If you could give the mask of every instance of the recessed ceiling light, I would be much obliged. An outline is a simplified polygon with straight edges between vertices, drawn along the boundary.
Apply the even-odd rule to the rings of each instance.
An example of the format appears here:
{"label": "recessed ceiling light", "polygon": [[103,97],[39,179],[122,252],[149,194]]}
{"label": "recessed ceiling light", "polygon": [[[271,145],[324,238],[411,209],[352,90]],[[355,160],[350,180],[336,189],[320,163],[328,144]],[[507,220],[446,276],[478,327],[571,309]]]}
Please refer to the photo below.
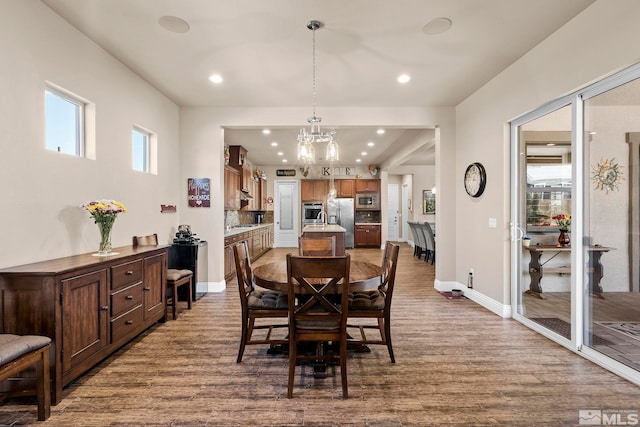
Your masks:
{"label": "recessed ceiling light", "polygon": [[175,16],[162,16],[158,21],[161,26],[168,31],[176,33],[184,33],[189,32],[190,28],[189,24],[185,21]]}
{"label": "recessed ceiling light", "polygon": [[366,156],[367,154],[367,152],[363,152],[365,151],[361,152],[362,157],[363,156]]}
{"label": "recessed ceiling light", "polygon": [[263,134],[268,135],[271,133],[270,129],[263,129],[262,132]]}
{"label": "recessed ceiling light", "polygon": [[409,82],[411,79],[411,77],[407,74],[402,74],[397,77],[398,84],[399,83],[404,84]]}
{"label": "recessed ceiling light", "polygon": [[368,142],[368,144],[366,144],[370,147],[372,147],[376,144],[373,142]]}
{"label": "recessed ceiling light", "polygon": [[547,143],[546,146],[551,146],[549,147],[554,146],[557,144],[553,143]]}
{"label": "recessed ceiling light", "polygon": [[361,159],[357,158],[355,161],[358,163],[362,162],[361,161]]}
{"label": "recessed ceiling light", "polygon": [[375,132],[380,135],[381,135],[385,133],[385,130],[383,129],[379,129]]}
{"label": "recessed ceiling light", "polygon": [[274,141],[274,142],[271,143],[271,146],[275,147],[278,146],[278,143]]}
{"label": "recessed ceiling light", "polygon": [[447,18],[441,17],[442,18],[437,18],[425,24],[422,30],[423,33],[429,35],[435,35],[443,33],[447,31],[451,28],[452,24],[451,20]]}
{"label": "recessed ceiling light", "polygon": [[287,163],[289,161],[287,159],[283,159],[282,161],[283,163]]}
{"label": "recessed ceiling light", "polygon": [[283,152],[277,152],[278,157],[279,156],[282,156],[283,154]]}
{"label": "recessed ceiling light", "polygon": [[223,77],[218,74],[212,74],[209,78],[210,81],[215,84],[219,84],[223,82]]}

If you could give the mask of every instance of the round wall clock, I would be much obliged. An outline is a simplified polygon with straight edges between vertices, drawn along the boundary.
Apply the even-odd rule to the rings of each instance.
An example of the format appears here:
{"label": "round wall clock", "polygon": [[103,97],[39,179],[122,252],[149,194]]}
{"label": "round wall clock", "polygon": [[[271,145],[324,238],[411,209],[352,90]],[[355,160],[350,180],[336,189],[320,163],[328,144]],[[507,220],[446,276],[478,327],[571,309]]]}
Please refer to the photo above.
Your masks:
{"label": "round wall clock", "polygon": [[478,197],[482,195],[485,189],[486,183],[486,172],[484,167],[480,162],[476,162],[469,165],[466,170],[464,176],[464,186],[467,193],[472,197]]}

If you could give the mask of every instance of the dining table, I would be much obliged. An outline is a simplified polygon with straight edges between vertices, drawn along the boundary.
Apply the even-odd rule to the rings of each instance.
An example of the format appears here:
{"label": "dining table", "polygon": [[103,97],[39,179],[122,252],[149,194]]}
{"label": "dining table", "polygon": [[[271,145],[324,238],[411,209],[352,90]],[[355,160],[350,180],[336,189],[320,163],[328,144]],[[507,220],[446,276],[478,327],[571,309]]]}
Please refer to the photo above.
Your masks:
{"label": "dining table", "polygon": [[[288,293],[288,282],[286,258],[282,260],[268,263],[253,267],[253,272],[255,284],[266,289]],[[349,290],[352,292],[357,291],[363,291],[373,289],[379,286],[381,282],[382,270],[381,266],[375,264],[367,261],[352,260],[350,262]],[[304,293],[296,284],[296,293]]]}
{"label": "dining table", "polygon": [[[266,289],[287,293],[289,285],[288,282],[286,258],[279,261],[272,262],[253,267],[254,281],[256,285]],[[367,261],[350,260],[350,266],[349,289],[351,292],[375,289],[381,284],[382,270],[381,266],[375,264]],[[360,353],[372,351],[366,345],[354,342],[348,343],[348,350]],[[314,366],[314,378],[326,378],[326,363],[316,363]],[[272,345],[267,352],[269,354],[288,354],[288,347],[280,345]],[[295,286],[296,294],[304,295],[304,292],[297,283]]]}

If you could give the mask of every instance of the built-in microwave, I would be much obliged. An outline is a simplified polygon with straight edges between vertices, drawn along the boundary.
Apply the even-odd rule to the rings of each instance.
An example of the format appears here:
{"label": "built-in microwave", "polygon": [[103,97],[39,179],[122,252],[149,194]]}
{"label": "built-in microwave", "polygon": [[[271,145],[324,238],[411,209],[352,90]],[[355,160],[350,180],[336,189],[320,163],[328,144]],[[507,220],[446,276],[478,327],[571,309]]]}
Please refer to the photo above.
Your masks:
{"label": "built-in microwave", "polygon": [[377,193],[356,193],[355,208],[358,209],[366,209],[379,210],[379,202]]}

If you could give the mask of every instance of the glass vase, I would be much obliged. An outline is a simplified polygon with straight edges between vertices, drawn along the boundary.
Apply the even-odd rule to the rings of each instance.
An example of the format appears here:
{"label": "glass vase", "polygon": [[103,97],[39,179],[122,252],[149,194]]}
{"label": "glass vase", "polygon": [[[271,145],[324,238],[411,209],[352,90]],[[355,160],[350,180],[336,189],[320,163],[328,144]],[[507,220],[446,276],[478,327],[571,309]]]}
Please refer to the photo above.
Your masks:
{"label": "glass vase", "polygon": [[105,221],[103,222],[97,222],[100,234],[100,241],[97,256],[108,256],[112,252],[111,235],[113,221]]}
{"label": "glass vase", "polygon": [[570,234],[568,230],[564,230],[560,229],[560,234],[558,238],[558,242],[560,246],[565,247],[569,246],[570,244]]}

